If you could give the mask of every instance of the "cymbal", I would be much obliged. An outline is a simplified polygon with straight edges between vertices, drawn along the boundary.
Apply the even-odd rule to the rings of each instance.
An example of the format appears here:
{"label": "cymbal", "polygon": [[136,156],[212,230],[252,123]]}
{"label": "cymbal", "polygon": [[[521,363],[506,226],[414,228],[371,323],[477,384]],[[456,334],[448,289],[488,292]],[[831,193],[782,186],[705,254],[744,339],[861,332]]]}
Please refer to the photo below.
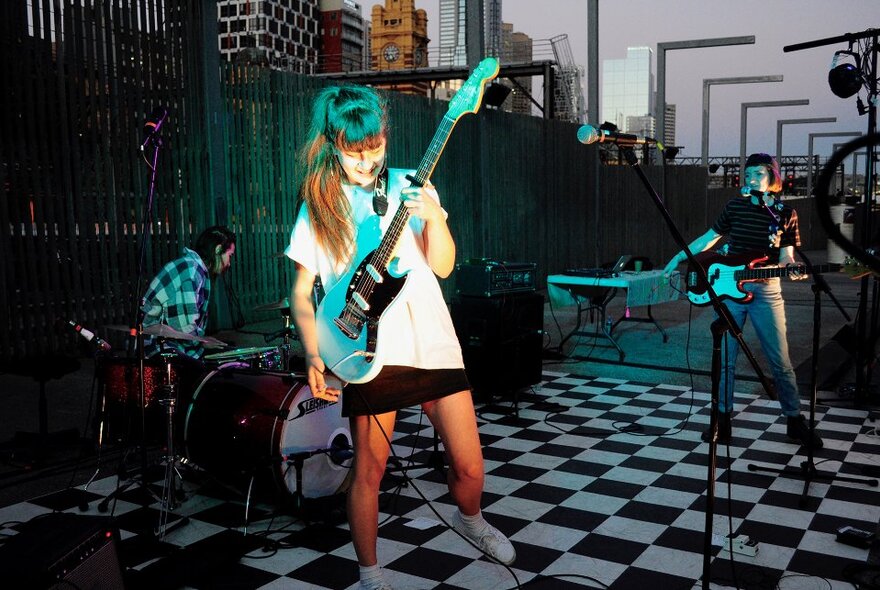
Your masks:
{"label": "cymbal", "polygon": [[[201,342],[208,348],[219,348],[226,347],[227,344],[215,338],[206,336],[200,336],[192,334],[188,334],[175,329],[165,324],[154,324],[143,329],[144,334],[160,338]],[[131,328],[124,325],[105,325],[106,329],[114,331],[130,332]]]}
{"label": "cymbal", "polygon": [[290,306],[288,297],[285,297],[278,301],[259,305],[253,308],[254,311],[266,311],[288,309]]}

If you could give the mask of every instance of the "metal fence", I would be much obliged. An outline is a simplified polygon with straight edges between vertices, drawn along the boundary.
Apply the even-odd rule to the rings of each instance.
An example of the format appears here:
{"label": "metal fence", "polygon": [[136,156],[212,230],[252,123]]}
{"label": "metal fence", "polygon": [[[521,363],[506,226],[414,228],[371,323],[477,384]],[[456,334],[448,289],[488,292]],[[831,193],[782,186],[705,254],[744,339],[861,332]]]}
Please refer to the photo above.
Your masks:
{"label": "metal fence", "polygon": [[[57,319],[74,319],[99,331],[109,324],[127,324],[145,281],[207,225],[226,222],[239,235],[235,264],[214,291],[213,329],[270,317],[253,307],[282,298],[290,287],[291,263],[279,256],[294,221],[299,175],[296,154],[302,142],[311,97],[323,81],[259,67],[220,64],[216,38],[216,5],[208,0],[132,0],[128,2],[64,0],[10,0],[0,4],[0,63],[6,78],[0,98],[0,357],[6,360],[70,347],[73,335],[55,330]],[[587,147],[576,141],[576,125],[486,109],[460,121],[432,177],[447,209],[460,260],[478,257],[538,263],[540,287],[547,274],[615,259],[622,253],[646,255],[661,263],[677,249],[637,177],[626,167],[604,166],[593,170]],[[648,167],[647,171],[688,240],[704,230],[732,190],[707,190],[707,171],[699,167]],[[416,166],[445,110],[445,102],[390,93],[392,126],[388,159],[394,167]],[[157,105],[167,106],[170,116],[163,129],[154,202],[147,204],[150,148],[141,151],[143,123]],[[825,244],[819,228],[804,233],[809,244]],[[590,187],[597,174],[600,191],[595,197]],[[450,295],[454,277],[443,284]]]}

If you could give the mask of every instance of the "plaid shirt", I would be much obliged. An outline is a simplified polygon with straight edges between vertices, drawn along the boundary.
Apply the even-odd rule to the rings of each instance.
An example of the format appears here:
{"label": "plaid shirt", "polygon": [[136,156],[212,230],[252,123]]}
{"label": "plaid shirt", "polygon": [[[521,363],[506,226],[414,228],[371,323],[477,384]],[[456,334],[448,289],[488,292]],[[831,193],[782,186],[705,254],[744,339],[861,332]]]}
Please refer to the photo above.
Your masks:
{"label": "plaid shirt", "polygon": [[[144,296],[143,310],[144,314],[143,328],[163,323],[181,332],[203,336],[207,323],[211,284],[208,270],[198,253],[188,248],[184,248],[183,256],[166,264],[152,280]],[[164,340],[163,349],[176,351],[187,356],[199,359],[204,355],[204,349],[200,343],[191,341]],[[145,338],[145,350],[147,358],[157,354],[160,350],[158,341],[154,338]]]}

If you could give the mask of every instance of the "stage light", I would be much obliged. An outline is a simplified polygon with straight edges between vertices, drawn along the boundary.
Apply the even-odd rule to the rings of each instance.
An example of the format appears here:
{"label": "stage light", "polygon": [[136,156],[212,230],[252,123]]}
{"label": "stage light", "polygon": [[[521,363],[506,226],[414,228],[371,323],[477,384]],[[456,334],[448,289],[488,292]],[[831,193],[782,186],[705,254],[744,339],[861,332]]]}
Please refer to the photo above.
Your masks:
{"label": "stage light", "polygon": [[716,173],[719,169],[720,165],[716,163],[712,164],[710,164],[708,168],[709,172],[712,174]]}
{"label": "stage light", "polygon": [[486,88],[483,100],[483,105],[491,107],[500,107],[506,99],[513,89],[505,85],[497,83],[493,83]]}
{"label": "stage light", "polygon": [[[849,98],[856,94],[862,88],[863,82],[858,54],[850,50],[836,51],[832,60],[831,68],[828,74],[828,83],[833,93],[839,97],[844,99]],[[837,64],[840,55],[848,55],[852,57],[854,63],[847,63]]]}

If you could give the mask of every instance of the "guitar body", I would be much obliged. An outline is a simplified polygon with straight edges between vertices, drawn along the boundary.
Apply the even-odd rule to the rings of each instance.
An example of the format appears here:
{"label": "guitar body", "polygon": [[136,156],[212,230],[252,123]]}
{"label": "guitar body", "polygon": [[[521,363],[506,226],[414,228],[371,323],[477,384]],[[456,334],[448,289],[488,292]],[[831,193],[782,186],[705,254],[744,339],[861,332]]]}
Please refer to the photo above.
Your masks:
{"label": "guitar body", "polygon": [[382,350],[379,346],[388,345],[388,339],[381,336],[381,320],[385,313],[400,297],[406,284],[407,275],[393,276],[387,268],[377,269],[381,280],[375,282],[366,311],[359,305],[355,294],[358,285],[365,275],[371,276],[368,268],[372,255],[372,251],[362,262],[345,276],[327,293],[316,311],[317,331],[320,353],[328,370],[345,382],[364,383],[375,377],[382,368]]}
{"label": "guitar body", "polygon": [[[747,282],[753,282],[764,278],[741,279],[737,274],[741,275],[743,270],[753,269],[767,261],[767,257],[754,258],[754,254],[729,255],[725,256],[711,251],[705,251],[694,256],[698,263],[705,269],[708,280],[720,300],[728,299],[741,303],[747,303],[752,299],[753,295],[743,289],[743,284]],[[711,303],[707,284],[700,280],[698,273],[692,267],[687,270],[686,283],[687,297],[694,305],[703,306]]]}
{"label": "guitar body", "polygon": [[859,271],[850,260],[847,265],[831,264],[815,265],[809,268],[800,264],[792,264],[781,267],[777,266],[761,267],[769,258],[763,253],[748,253],[724,256],[710,251],[695,255],[696,262],[705,270],[709,284],[701,280],[696,269],[691,266],[686,274],[686,289],[688,299],[695,305],[709,305],[711,301],[707,287],[711,285],[719,299],[728,299],[741,303],[748,303],[753,298],[753,294],[743,289],[743,284],[774,278],[805,274],[812,272],[817,274],[842,271],[852,276],[861,276]]}

